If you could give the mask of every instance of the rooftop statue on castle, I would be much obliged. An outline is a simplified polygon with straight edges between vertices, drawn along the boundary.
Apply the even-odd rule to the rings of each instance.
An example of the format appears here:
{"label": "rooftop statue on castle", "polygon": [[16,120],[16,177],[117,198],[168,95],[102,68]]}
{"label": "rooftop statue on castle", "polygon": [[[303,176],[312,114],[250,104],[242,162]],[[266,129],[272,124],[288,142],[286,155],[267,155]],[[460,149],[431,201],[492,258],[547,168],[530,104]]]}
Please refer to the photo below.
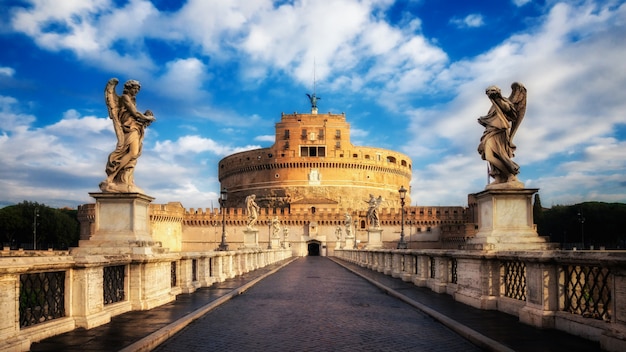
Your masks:
{"label": "rooftop statue on castle", "polygon": [[137,160],[141,154],[145,128],[156,120],[152,112],[147,109],[143,114],[136,109],[136,96],[141,87],[139,82],[135,80],[128,80],[124,85],[123,95],[117,96],[115,89],[119,81],[117,78],[111,78],[105,88],[105,102],[108,108],[109,116],[112,121],[117,138],[117,144],[115,150],[109,155],[106,166],[107,178],[98,185],[103,193],[145,193],[134,184],[134,171]]}
{"label": "rooftop statue on castle", "polygon": [[317,109],[317,100],[321,100],[321,97],[317,97],[315,93],[314,93],[311,95],[307,93],[308,94],[306,94],[309,99],[311,104],[311,108],[313,109]]}
{"label": "rooftop statue on castle", "polygon": [[478,118],[478,123],[486,128],[480,140],[478,151],[482,158],[488,162],[489,174],[495,180],[486,188],[524,188],[523,184],[516,178],[519,171],[519,165],[512,160],[516,147],[513,143],[513,138],[524,117],[526,108],[526,89],[521,83],[515,82],[511,86],[512,92],[509,98],[503,97],[500,89],[496,86],[491,86],[486,89],[486,93],[492,103],[487,115]]}

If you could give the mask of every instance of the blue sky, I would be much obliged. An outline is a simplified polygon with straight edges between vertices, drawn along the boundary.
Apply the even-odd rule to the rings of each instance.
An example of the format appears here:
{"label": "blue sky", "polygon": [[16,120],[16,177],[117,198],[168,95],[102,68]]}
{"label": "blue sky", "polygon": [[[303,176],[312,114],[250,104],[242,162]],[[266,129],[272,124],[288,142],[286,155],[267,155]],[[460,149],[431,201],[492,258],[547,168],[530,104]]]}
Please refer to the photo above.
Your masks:
{"label": "blue sky", "polygon": [[193,0],[177,2],[168,0],[0,1],[0,206],[28,200],[61,207],[93,202],[87,192],[98,192],[107,156],[115,146],[115,137],[102,94],[108,78],[137,79],[143,84],[136,102],[140,110],[151,109],[158,120],[147,129],[143,152],[135,173],[136,184],[161,203],[180,201],[187,208],[217,207],[217,161],[234,152],[273,145],[274,124],[279,121],[281,112],[307,112],[310,108],[306,93],[312,93],[314,77],[320,112],[346,113],[355,145],[382,147],[407,153],[413,159],[412,205],[467,205],[467,194],[485,189],[487,167],[475,150],[483,130],[475,119],[486,114],[491,104],[483,92],[488,85],[499,85],[507,96],[513,81],[523,82],[529,91],[526,116],[516,135],[516,162],[522,166],[519,178],[528,188],[539,188],[543,206],[588,201],[626,202],[626,6],[623,1],[603,0],[540,1],[524,0],[442,1],[342,0],[275,1],[257,0]]}

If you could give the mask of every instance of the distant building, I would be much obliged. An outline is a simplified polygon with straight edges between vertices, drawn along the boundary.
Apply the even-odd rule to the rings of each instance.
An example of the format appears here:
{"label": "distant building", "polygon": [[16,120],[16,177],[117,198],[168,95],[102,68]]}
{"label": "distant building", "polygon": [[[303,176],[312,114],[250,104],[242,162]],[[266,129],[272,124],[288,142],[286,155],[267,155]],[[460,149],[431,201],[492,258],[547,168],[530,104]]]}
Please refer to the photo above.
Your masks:
{"label": "distant building", "polygon": [[[407,155],[387,149],[352,145],[350,138],[350,126],[344,114],[318,114],[315,108],[311,113],[283,114],[275,129],[275,142],[271,147],[236,153],[223,158],[218,165],[220,186],[228,190],[228,198],[224,205],[224,214],[218,209],[184,209],[180,202],[150,205],[151,231],[154,238],[172,251],[201,251],[215,249],[221,241],[221,224],[224,217],[227,240],[231,249],[243,248],[248,216],[245,209],[245,198],[253,193],[261,209],[255,227],[258,232],[259,246],[265,248],[269,246],[272,218],[278,217],[281,227],[288,237],[281,239],[292,249],[294,256],[315,253],[330,255],[335,248],[345,248],[350,242],[353,247],[362,248],[368,245],[369,238],[367,212],[370,195],[383,198],[378,210],[383,248],[395,248],[400,236],[402,225],[401,205],[398,190],[403,186],[409,190],[412,177],[412,161]],[[466,208],[459,206],[412,206],[409,191],[405,200],[405,214],[404,235],[409,248],[457,248],[475,233],[474,215]],[[93,229],[94,204],[86,204],[79,209],[81,224],[81,239],[88,239]],[[352,222],[350,233],[352,240],[346,241],[346,214],[350,215]]]}
{"label": "distant building", "polygon": [[[317,208],[329,208],[358,210],[365,207],[370,194],[384,198],[381,207],[400,207],[398,189],[403,186],[409,189],[412,175],[411,159],[405,154],[385,149],[352,145],[350,138],[350,126],[344,114],[295,114],[283,114],[275,129],[275,142],[271,147],[237,153],[226,157],[219,162],[219,179],[222,187],[228,190],[227,207],[242,207],[247,196],[255,193],[257,202],[262,208],[308,208],[312,211]],[[410,205],[410,196],[407,195],[406,203]]]}

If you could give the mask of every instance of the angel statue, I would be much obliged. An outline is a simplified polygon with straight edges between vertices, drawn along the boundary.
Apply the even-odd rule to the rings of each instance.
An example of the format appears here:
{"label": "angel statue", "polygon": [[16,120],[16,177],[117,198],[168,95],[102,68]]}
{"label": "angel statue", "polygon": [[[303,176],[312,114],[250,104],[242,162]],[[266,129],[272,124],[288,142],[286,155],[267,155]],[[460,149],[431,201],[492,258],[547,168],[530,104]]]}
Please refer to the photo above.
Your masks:
{"label": "angel statue", "polygon": [[256,224],[258,217],[258,215],[260,208],[255,201],[256,197],[256,195],[255,194],[251,194],[245,198],[245,202],[246,208],[248,215],[248,219],[247,228],[250,229],[254,229],[254,225]]}
{"label": "angel statue", "polygon": [[519,165],[512,160],[516,147],[513,143],[513,138],[525,115],[527,90],[521,83],[515,82],[511,86],[512,92],[509,98],[503,97],[500,89],[496,86],[491,86],[486,89],[486,93],[492,103],[487,115],[478,118],[478,123],[486,128],[480,140],[478,151],[482,158],[488,162],[489,176],[495,179],[488,187],[500,186],[518,188],[523,188],[523,184],[516,179],[519,172]]}
{"label": "angel statue", "polygon": [[117,144],[115,150],[109,155],[106,167],[107,178],[98,185],[103,193],[145,193],[134,184],[134,169],[138,159],[141,154],[145,128],[156,120],[151,111],[147,109],[144,114],[136,110],[136,96],[141,87],[139,82],[135,80],[128,80],[124,85],[123,95],[118,96],[115,90],[119,80],[113,77],[108,82],[105,88],[105,101],[108,108],[109,116],[112,121],[117,138]]}
{"label": "angel statue", "polygon": [[311,95],[307,93],[308,94],[306,94],[310,101],[312,109],[317,109],[317,100],[321,100],[321,97],[317,97],[315,93],[314,93]]}
{"label": "angel statue", "polygon": [[378,208],[383,201],[382,196],[375,198],[374,195],[370,194],[370,198],[367,202],[369,206],[367,213],[367,217],[369,222],[369,226],[373,228],[379,228],[380,226],[378,212]]}

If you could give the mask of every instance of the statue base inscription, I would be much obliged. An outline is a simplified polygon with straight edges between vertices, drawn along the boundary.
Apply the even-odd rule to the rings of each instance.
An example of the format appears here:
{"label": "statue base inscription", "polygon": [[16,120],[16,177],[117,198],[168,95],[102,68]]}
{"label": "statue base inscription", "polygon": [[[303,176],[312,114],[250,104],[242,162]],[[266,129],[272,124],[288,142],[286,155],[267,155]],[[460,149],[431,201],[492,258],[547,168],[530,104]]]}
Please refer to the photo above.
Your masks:
{"label": "statue base inscription", "polygon": [[247,229],[243,231],[244,235],[244,248],[259,248],[258,239],[258,229]]}
{"label": "statue base inscription", "polygon": [[468,240],[465,249],[474,249],[487,251],[500,250],[545,250],[555,248],[554,244],[548,243],[546,239],[538,235],[533,221],[532,204],[532,197],[539,189],[527,189],[512,188],[508,189],[488,189],[476,194],[478,217],[478,232],[474,238]]}
{"label": "statue base inscription", "polygon": [[382,240],[382,229],[378,228],[371,228],[367,230],[368,234],[368,242],[366,248],[369,249],[373,249],[382,248],[383,245]]}

